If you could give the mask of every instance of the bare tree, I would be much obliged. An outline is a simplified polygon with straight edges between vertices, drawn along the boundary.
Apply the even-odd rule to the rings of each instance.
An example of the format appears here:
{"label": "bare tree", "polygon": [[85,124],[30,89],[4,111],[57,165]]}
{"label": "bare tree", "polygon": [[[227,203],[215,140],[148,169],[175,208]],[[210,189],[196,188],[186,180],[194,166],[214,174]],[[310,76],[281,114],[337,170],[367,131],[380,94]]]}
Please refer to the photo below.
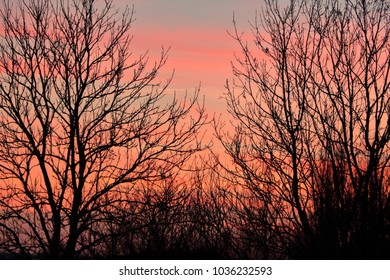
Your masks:
{"label": "bare tree", "polygon": [[226,198],[230,195],[218,185],[219,179],[216,173],[204,168],[204,164],[197,161],[196,165],[202,165],[193,172],[181,172],[180,176],[174,176],[162,182],[153,183],[153,188],[149,183],[137,185],[129,192],[129,199],[132,198],[133,202],[117,207],[106,213],[107,219],[114,221],[102,224],[107,228],[94,230],[98,240],[101,231],[104,237],[102,244],[89,252],[92,257],[164,259],[169,258],[179,259],[230,258],[237,256],[232,247],[230,216],[235,214],[231,209],[232,203]]}
{"label": "bare tree", "polygon": [[232,35],[239,44],[242,52],[233,65],[234,81],[227,84],[226,98],[230,114],[234,117],[235,134],[229,135],[219,124],[215,125],[218,136],[234,163],[234,168],[225,165],[226,170],[237,183],[256,197],[262,214],[262,229],[279,232],[278,244],[285,249],[285,257],[347,257],[370,258],[383,257],[390,243],[388,235],[390,212],[389,203],[390,115],[389,75],[390,71],[389,1],[307,1],[293,0],[286,6],[275,0],[265,0],[265,8],[258,15],[252,27],[253,43],[247,43],[236,27]]}
{"label": "bare tree", "polygon": [[25,257],[64,258],[75,258],[97,245],[105,236],[93,234],[108,220],[106,214],[127,203],[133,203],[127,194],[137,182],[149,182],[149,187],[154,182],[164,179],[181,168],[193,153],[202,148],[196,133],[206,120],[203,105],[198,102],[198,91],[192,98],[170,99],[164,93],[169,81],[162,86],[156,81],[157,75],[167,58],[167,51],[163,49],[160,60],[149,66],[147,53],[135,57],[131,53],[130,43],[132,38],[129,33],[134,17],[133,9],[127,9],[122,13],[115,12],[111,0],[98,3],[94,0],[78,1],[51,1],[32,0],[20,2],[14,6],[4,0],[0,14],[2,29],[0,44],[0,181],[0,250]]}

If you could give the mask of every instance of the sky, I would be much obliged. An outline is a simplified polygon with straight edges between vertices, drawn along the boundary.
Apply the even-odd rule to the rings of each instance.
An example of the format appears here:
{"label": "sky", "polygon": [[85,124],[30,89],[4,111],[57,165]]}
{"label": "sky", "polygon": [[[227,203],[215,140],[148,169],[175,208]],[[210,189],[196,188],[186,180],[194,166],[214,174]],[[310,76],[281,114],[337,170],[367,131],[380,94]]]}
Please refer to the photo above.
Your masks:
{"label": "sky", "polygon": [[261,9],[261,0],[128,0],[128,2],[121,0],[114,0],[115,7],[121,8],[125,5],[134,6],[136,19],[132,28],[134,53],[142,53],[148,49],[151,60],[157,60],[162,46],[166,48],[171,47],[168,62],[162,70],[160,78],[165,79],[175,70],[174,78],[166,94],[174,93],[181,94],[194,92],[195,88],[201,85],[201,95],[205,95],[207,111],[219,113],[226,111],[226,106],[220,97],[225,90],[224,86],[227,78],[232,79],[231,62],[234,58],[234,53],[240,51],[237,44],[227,31],[233,31],[233,12],[240,30],[250,32],[249,20],[253,22],[256,11]]}

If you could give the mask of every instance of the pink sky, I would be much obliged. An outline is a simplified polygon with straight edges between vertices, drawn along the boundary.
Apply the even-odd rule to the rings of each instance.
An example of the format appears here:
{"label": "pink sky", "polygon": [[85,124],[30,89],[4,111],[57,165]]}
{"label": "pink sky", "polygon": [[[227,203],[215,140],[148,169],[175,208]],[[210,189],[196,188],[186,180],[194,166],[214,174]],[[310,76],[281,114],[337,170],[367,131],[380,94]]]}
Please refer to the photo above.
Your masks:
{"label": "pink sky", "polygon": [[140,54],[148,49],[152,61],[156,60],[161,50],[162,46],[166,48],[171,47],[168,62],[162,71],[160,77],[168,77],[175,69],[175,76],[166,94],[175,92],[179,95],[184,94],[187,89],[190,94],[201,82],[201,95],[206,96],[206,105],[209,113],[217,113],[226,112],[226,107],[224,101],[219,99],[224,91],[224,85],[227,78],[232,79],[231,62],[234,57],[234,52],[240,52],[237,43],[228,35],[227,30],[233,30],[232,18],[234,13],[240,29],[250,32],[248,21],[254,21],[255,11],[261,8],[261,1],[255,0],[133,0],[126,3],[118,0],[114,0],[115,7],[121,8],[125,5],[134,5],[136,21],[134,22],[132,32],[134,36],[133,43],[133,54]]}

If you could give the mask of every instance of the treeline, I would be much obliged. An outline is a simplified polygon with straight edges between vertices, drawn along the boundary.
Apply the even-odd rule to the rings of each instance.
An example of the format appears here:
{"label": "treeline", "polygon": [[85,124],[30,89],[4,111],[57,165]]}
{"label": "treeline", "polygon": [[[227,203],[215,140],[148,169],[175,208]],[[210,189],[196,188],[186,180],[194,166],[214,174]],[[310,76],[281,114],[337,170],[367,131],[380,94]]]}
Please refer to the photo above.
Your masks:
{"label": "treeline", "polygon": [[[5,3],[1,10],[2,29],[0,47],[0,251],[1,258],[90,259],[371,259],[390,258],[390,26],[388,1],[293,0],[287,6],[275,0],[266,0],[252,25],[252,40],[248,42],[235,23],[231,35],[241,48],[232,67],[234,78],[227,83],[224,96],[231,122],[208,117],[198,89],[193,96],[171,98],[165,93],[169,84],[158,84],[158,74],[168,58],[163,49],[160,61],[150,66],[146,54],[135,58],[131,54],[130,26],[133,20],[133,10],[117,13],[109,1],[101,7],[91,0],[67,2],[27,1],[15,7]],[[213,131],[215,145],[205,141],[204,133]]]}

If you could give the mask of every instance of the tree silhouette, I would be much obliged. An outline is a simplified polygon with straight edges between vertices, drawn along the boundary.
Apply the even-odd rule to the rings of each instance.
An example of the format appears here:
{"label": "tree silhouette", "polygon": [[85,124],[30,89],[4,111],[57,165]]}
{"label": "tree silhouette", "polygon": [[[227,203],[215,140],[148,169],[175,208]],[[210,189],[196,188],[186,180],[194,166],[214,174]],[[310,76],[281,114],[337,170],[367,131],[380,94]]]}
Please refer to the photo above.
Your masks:
{"label": "tree silhouette", "polygon": [[298,258],[373,258],[388,257],[390,216],[389,176],[390,144],[390,100],[389,89],[390,57],[390,23],[388,19],[389,5],[388,1],[305,1],[293,0],[286,6],[275,0],[265,0],[265,7],[258,15],[252,26],[253,44],[245,41],[245,34],[239,32],[236,24],[232,36],[239,44],[241,51],[233,65],[234,81],[227,84],[226,98],[229,112],[234,118],[233,125],[236,131],[232,134],[226,133],[221,122],[215,125],[218,137],[233,161],[234,167],[224,166],[230,179],[251,195],[245,203],[250,217],[258,220],[258,227],[253,229],[263,232],[263,236],[273,236],[270,245],[275,255],[264,254],[270,258],[280,256]]}
{"label": "tree silhouette", "polygon": [[4,0],[0,15],[2,26],[0,45],[0,221],[0,251],[26,258],[36,257],[51,258],[75,258],[89,252],[110,236],[110,231],[102,230],[110,227],[112,213],[133,203],[129,194],[136,185],[141,183],[150,187],[159,180],[163,180],[178,171],[193,153],[202,148],[197,136],[197,131],[205,122],[204,108],[198,101],[198,91],[193,97],[180,100],[175,97],[170,102],[164,92],[169,82],[161,86],[156,80],[157,75],[167,60],[167,51],[163,49],[160,60],[149,66],[147,53],[136,57],[132,55],[130,46],[131,38],[129,31],[134,18],[132,9],[127,9],[121,13],[115,11],[110,0],[98,5],[94,0],[78,1],[51,1],[32,0],[22,2],[14,6]]}

